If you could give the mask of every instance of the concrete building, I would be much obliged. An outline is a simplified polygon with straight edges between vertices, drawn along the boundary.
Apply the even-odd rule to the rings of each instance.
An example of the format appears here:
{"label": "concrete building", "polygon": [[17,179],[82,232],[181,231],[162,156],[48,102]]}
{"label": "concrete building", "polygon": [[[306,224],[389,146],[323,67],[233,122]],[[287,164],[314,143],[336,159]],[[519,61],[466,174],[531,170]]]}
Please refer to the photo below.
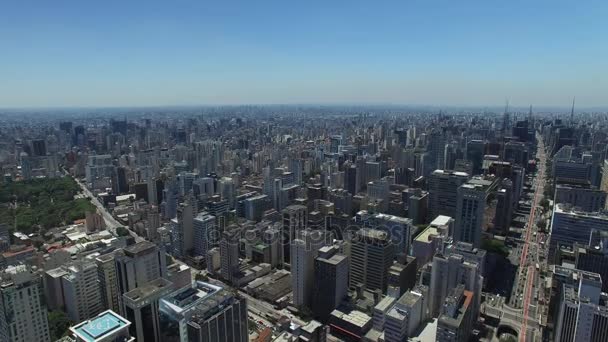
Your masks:
{"label": "concrete building", "polygon": [[460,241],[471,243],[476,247],[480,247],[482,230],[485,224],[485,213],[487,197],[493,189],[496,183],[494,179],[473,178],[458,188],[457,193],[454,239]]}
{"label": "concrete building", "polygon": [[378,230],[384,231],[389,234],[394,245],[396,254],[408,254],[410,250],[410,244],[413,227],[413,223],[412,219],[392,215],[382,214],[375,214],[370,216],[364,224],[368,227]]}
{"label": "concrete building", "polygon": [[120,251],[116,252],[115,261],[119,300],[119,306],[124,313],[124,307],[122,302],[122,298],[124,294],[155,279],[167,277],[166,256],[163,249],[148,241],[143,241],[127,247]]}
{"label": "concrete building", "polygon": [[129,327],[130,335],[134,337],[136,341],[141,341],[162,342],[159,319],[159,299],[173,292],[174,288],[171,282],[161,277],[150,282],[124,294],[123,301],[125,308],[125,316],[132,323]]}
{"label": "concrete building", "polygon": [[198,281],[194,283],[191,287],[182,289],[162,298],[159,303],[161,341],[178,341],[182,342],[191,341],[195,342],[212,341],[229,342],[227,341],[244,342],[248,341],[247,320],[247,303],[245,299],[236,296],[230,291],[218,286]]}
{"label": "concrete building", "polygon": [[213,243],[218,239],[217,235],[218,233],[215,216],[210,215],[206,212],[201,212],[193,220],[193,254],[196,256],[201,256],[206,257],[208,250],[213,247]]}
{"label": "concrete building", "polygon": [[297,233],[297,238],[291,242],[291,270],[292,278],[293,300],[294,305],[299,308],[310,307],[314,281],[315,269],[314,271],[315,259],[318,254],[319,249],[324,246],[324,236],[320,231],[304,230]]}
{"label": "concrete building", "polygon": [[339,254],[337,248],[333,246],[329,247],[327,246],[320,248],[318,257],[314,260],[314,276],[315,284],[312,289],[312,297],[311,308],[314,316],[322,322],[326,322],[332,312],[342,301],[346,297],[348,289],[348,276],[349,266],[348,259],[345,255]]}
{"label": "concrete building", "polygon": [[555,189],[554,203],[568,204],[580,211],[595,212],[605,209],[606,205],[606,200],[607,192],[587,186],[568,184],[556,184]]}
{"label": "concrete building", "polygon": [[387,233],[383,231],[367,228],[363,228],[356,232],[352,240],[350,267],[350,286],[352,287],[361,284],[370,290],[378,289],[386,293],[388,282],[388,273],[394,257],[394,247]]}
{"label": "concrete building", "polygon": [[436,341],[441,342],[467,342],[475,319],[473,315],[473,292],[467,291],[463,285],[459,285],[453,289],[445,300],[442,308],[442,312],[438,320]]}
{"label": "concrete building", "polygon": [[580,244],[584,244],[588,243],[590,236],[592,230],[601,231],[608,231],[608,216],[602,213],[593,213],[578,211],[567,205],[557,203],[554,207],[551,225],[551,234],[549,254],[551,261],[560,245],[572,246],[576,242]]}
{"label": "concrete building", "polygon": [[47,308],[44,300],[42,279],[40,275],[23,264],[16,266],[10,266],[0,273],[0,341],[25,342],[35,341],[44,342],[50,342],[51,339],[47,317]]}
{"label": "concrete building", "polygon": [[114,253],[102,254],[95,259],[97,266],[97,278],[101,291],[101,299],[105,309],[116,312],[120,312],[119,299]]}
{"label": "concrete building", "polygon": [[384,327],[385,329],[385,342],[397,342],[406,341],[408,337],[413,335],[415,331],[419,326],[425,317],[425,300],[421,293],[409,291],[402,295],[389,312],[387,313]]}
{"label": "concrete building", "polygon": [[222,234],[222,238],[220,242],[220,273],[223,278],[228,281],[232,283],[239,268],[239,264],[238,237],[235,232],[229,231],[224,231]]}
{"label": "concrete building", "polygon": [[308,214],[307,207],[302,205],[291,205],[282,210],[283,234],[283,254],[285,263],[290,263],[290,242],[296,238],[296,232],[307,228],[308,224]]}
{"label": "concrete building", "polygon": [[449,256],[438,254],[433,259],[431,278],[429,293],[429,306],[431,315],[435,317],[439,315],[441,311],[441,307],[452,289],[462,284],[466,290],[475,294],[472,305],[473,316],[476,317],[481,301],[481,292],[483,284],[482,267],[475,262],[468,260],[460,254],[453,254]]}
{"label": "concrete building", "polygon": [[68,266],[62,268],[67,272],[62,278],[62,285],[65,309],[70,319],[74,322],[79,322],[96,316],[104,310],[104,303],[102,299],[101,287],[98,282],[98,268],[94,261],[82,261],[77,261]]}
{"label": "concrete building", "polygon": [[429,214],[428,219],[433,220],[439,215],[443,215],[451,217],[455,217],[456,213],[457,193],[457,189],[469,179],[469,173],[454,171],[434,170],[430,175],[428,179],[429,203]]}
{"label": "concrete building", "polygon": [[133,342],[136,340],[128,334],[131,322],[112,311],[108,310],[89,320],[84,321],[70,328],[70,331],[76,342],[112,342],[116,341]]}

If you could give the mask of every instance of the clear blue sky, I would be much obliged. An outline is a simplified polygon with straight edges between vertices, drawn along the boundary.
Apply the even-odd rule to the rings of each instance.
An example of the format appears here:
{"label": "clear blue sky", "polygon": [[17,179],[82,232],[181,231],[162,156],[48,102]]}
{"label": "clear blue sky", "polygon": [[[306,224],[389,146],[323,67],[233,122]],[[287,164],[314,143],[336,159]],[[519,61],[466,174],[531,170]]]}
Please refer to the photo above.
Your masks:
{"label": "clear blue sky", "polygon": [[515,0],[507,1],[426,0],[414,1],[266,1],[262,0],[232,1],[145,1],[125,0],[117,1],[8,0],[0,2],[0,107],[25,106],[106,106],[270,103],[379,103],[447,105],[502,105],[507,97],[516,105],[539,105],[568,106],[573,95],[581,107],[608,105],[608,1]]}

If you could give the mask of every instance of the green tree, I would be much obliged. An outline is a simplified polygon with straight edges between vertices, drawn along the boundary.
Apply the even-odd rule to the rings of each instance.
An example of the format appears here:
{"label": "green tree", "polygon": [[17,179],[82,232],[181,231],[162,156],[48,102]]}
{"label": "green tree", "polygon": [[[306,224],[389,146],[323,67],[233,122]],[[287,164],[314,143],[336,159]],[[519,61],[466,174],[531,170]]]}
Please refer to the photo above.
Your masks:
{"label": "green tree", "polygon": [[126,236],[130,235],[129,230],[124,227],[117,227],[116,230],[116,234],[119,236]]}
{"label": "green tree", "polygon": [[64,336],[67,332],[72,323],[67,316],[63,311],[51,311],[48,315],[49,326],[51,335],[51,339],[54,341],[59,339]]}

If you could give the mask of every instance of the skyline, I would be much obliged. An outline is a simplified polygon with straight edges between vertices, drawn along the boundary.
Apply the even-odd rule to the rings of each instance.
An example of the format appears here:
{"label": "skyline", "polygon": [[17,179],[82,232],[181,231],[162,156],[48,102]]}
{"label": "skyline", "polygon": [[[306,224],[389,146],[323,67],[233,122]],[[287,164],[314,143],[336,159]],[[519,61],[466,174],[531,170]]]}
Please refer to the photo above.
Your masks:
{"label": "skyline", "polygon": [[399,105],[445,107],[500,107],[507,97],[515,107],[550,107],[569,108],[575,95],[578,108],[607,108],[606,95],[608,88],[608,47],[603,42],[608,30],[601,22],[608,12],[608,4],[596,1],[574,6],[562,1],[516,2],[497,6],[478,1],[455,4],[446,1],[379,4],[348,4],[309,2],[305,5],[276,2],[205,4],[186,0],[170,7],[152,2],[106,2],[101,6],[71,1],[33,4],[21,2],[5,5],[0,15],[0,42],[4,52],[0,60],[0,108],[73,107],[135,107],[216,105],[315,104]]}

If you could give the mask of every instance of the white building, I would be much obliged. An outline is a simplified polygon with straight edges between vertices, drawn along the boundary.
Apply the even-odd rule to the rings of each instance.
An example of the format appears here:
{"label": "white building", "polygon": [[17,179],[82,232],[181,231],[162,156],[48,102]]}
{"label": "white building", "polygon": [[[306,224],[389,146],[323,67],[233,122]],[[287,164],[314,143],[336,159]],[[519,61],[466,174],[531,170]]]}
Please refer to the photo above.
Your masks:
{"label": "white building", "polygon": [[42,278],[24,265],[10,266],[3,271],[0,275],[0,341],[25,342],[35,341],[38,342],[50,342],[51,340],[47,317],[47,308],[43,298]]}
{"label": "white building", "polygon": [[311,296],[313,288],[314,276],[314,259],[317,257],[319,249],[324,246],[324,237],[320,231],[304,230],[298,233],[298,237],[291,242],[291,266],[293,297],[293,302],[296,307],[310,307]]}
{"label": "white building", "polygon": [[213,241],[218,241],[216,236],[217,232],[216,220],[215,216],[211,215],[206,212],[201,212],[193,220],[194,239],[193,246],[194,256],[202,256],[206,257],[206,253],[212,246]]}

